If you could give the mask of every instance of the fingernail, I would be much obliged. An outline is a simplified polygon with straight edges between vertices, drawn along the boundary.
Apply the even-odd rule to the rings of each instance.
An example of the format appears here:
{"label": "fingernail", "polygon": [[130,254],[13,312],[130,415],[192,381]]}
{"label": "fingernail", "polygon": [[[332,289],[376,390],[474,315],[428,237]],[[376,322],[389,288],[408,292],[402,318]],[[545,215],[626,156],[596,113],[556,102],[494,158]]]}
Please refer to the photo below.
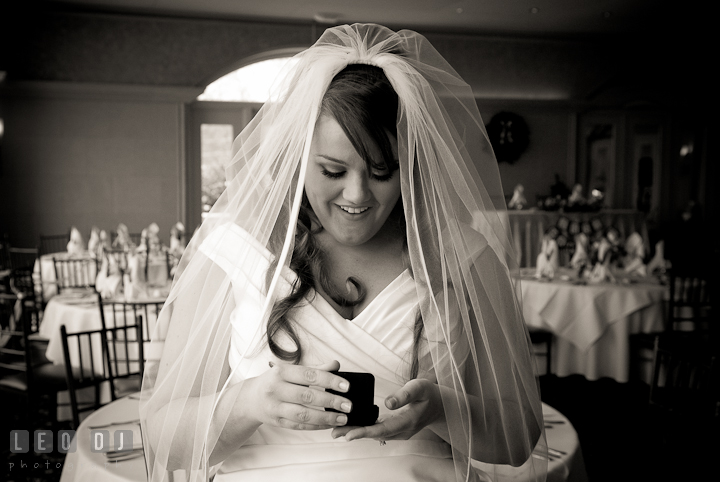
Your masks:
{"label": "fingernail", "polygon": [[395,408],[396,404],[397,404],[397,400],[393,397],[392,397],[388,399],[388,402],[389,408]]}
{"label": "fingernail", "polygon": [[347,422],[347,416],[343,415],[341,415],[337,417],[336,421],[340,424],[346,424]]}
{"label": "fingernail", "polygon": [[340,390],[345,391],[347,391],[349,388],[349,383],[347,382],[340,382],[339,386]]}
{"label": "fingernail", "polygon": [[346,402],[345,402],[341,404],[341,407],[342,411],[349,413],[352,409],[352,405],[350,403]]}

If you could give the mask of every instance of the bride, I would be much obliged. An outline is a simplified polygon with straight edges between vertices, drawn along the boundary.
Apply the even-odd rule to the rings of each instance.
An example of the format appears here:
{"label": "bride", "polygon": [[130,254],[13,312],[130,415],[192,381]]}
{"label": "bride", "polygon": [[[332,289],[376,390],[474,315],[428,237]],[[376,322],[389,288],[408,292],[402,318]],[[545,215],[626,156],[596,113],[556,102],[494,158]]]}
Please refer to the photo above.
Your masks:
{"label": "bride", "polygon": [[[494,470],[479,471],[473,462],[515,466],[530,480],[544,480],[547,460],[532,452],[544,444],[541,404],[518,299],[508,264],[513,260],[497,166],[470,89],[424,38],[412,31],[393,32],[377,24],[331,27],[299,60],[276,93],[235,141],[233,162],[227,167],[227,188],[187,248],[152,341],[163,348],[161,356],[147,363],[141,402],[141,422],[149,480],[351,480],[496,480]],[[369,426],[349,426],[347,415],[353,411],[348,380],[335,373],[368,372],[375,376],[375,403],[380,411],[377,421]]]}

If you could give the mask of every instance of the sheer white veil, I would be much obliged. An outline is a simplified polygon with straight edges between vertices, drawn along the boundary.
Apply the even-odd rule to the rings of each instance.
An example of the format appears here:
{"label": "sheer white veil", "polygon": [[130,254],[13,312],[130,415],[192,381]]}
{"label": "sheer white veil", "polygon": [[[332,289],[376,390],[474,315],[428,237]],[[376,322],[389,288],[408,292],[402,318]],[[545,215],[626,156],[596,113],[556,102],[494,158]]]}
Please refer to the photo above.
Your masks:
{"label": "sheer white veil", "polygon": [[[513,276],[516,268],[498,167],[471,89],[423,36],[408,30],[396,32],[377,25],[356,24],[329,28],[312,48],[300,53],[274,94],[234,142],[234,156],[226,171],[228,186],[184,251],[169,297],[161,313],[146,368],[141,399],[141,422],[149,480],[207,480],[214,470],[207,463],[228,415],[217,404],[227,387],[230,375],[243,360],[228,360],[231,332],[230,315],[236,307],[232,290],[244,289],[206,255],[208,243],[219,243],[216,228],[229,222],[243,229],[255,243],[269,251],[278,262],[262,294],[261,310],[241,313],[244,319],[258,327],[252,347],[264,342],[268,315],[278,297],[280,271],[289,269],[310,144],[323,97],[333,77],[349,64],[366,63],[382,68],[399,97],[397,128],[399,164],[410,268],[415,281],[424,328],[420,354],[420,376],[435,380],[441,385],[457,480],[475,480],[473,460],[518,466],[532,480],[544,480],[548,459],[531,455],[544,445],[542,410],[527,331],[523,322],[518,284]],[[250,258],[230,261],[238,266],[263,266]],[[492,479],[496,476],[494,466],[483,466]]]}

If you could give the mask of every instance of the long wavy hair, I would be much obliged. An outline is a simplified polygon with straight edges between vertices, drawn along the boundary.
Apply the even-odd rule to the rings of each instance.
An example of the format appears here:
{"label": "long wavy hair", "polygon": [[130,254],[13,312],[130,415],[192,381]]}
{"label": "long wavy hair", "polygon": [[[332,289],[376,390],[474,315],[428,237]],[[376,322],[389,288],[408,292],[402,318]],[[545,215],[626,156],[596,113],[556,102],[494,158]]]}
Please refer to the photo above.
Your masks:
{"label": "long wavy hair", "polygon": [[[398,97],[384,73],[379,67],[363,64],[351,64],[341,71],[333,78],[323,99],[321,107],[321,115],[330,115],[337,121],[357,152],[365,161],[369,172],[373,168],[396,170],[399,165],[393,154],[389,135],[397,138]],[[302,350],[290,312],[318,285],[339,305],[345,307],[358,305],[364,300],[366,293],[361,283],[352,276],[346,279],[346,293],[330,282],[324,253],[313,236],[322,230],[306,196],[303,197],[297,224],[294,247],[289,267],[297,276],[289,295],[277,301],[274,305],[269,318],[266,332],[268,344],[273,354],[279,359],[298,364],[302,355]],[[414,328],[414,339],[411,357],[410,378],[416,378],[419,371],[418,353],[423,327],[419,309]],[[396,222],[404,240],[405,265],[409,268],[404,211],[401,198],[386,222]],[[294,350],[284,349],[276,340],[283,333],[293,342]],[[268,286],[277,264],[274,259],[266,273]],[[282,246],[282,238],[273,234],[270,241],[272,245]],[[372,153],[380,151],[381,160],[374,159]]]}

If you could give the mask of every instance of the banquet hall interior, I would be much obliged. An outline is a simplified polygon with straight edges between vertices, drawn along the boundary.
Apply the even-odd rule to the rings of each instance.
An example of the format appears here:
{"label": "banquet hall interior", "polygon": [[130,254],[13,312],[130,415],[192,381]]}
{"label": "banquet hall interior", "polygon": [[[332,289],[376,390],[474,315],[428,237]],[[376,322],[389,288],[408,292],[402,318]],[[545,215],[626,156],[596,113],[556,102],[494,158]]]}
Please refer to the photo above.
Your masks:
{"label": "banquet hall interior", "polygon": [[[113,462],[129,470],[94,472],[79,469],[108,455],[78,451],[67,455],[55,447],[42,454],[32,442],[34,430],[80,430],[93,420],[112,420],[112,406],[131,401],[146,359],[154,354],[148,337],[186,244],[224,187],[222,164],[230,159],[233,139],[261,108],[272,80],[260,80],[260,97],[239,84],[261,78],[253,67],[286,60],[312,45],[327,27],[365,21],[422,33],[471,87],[496,156],[508,207],[507,225],[513,235],[524,316],[530,333],[544,407],[550,459],[548,481],[712,480],[720,444],[720,380],[716,311],[719,244],[713,231],[718,215],[719,120],[714,62],[717,36],[708,2],[636,0],[407,0],[350,2],[335,0],[156,0],[4,1],[0,9],[0,296],[2,303],[0,358],[3,438],[1,480],[106,480],[143,480],[141,457]],[[82,348],[72,353],[73,331],[95,331],[99,338],[94,371],[111,364],[109,347],[126,337],[139,337],[132,373],[107,368],[102,402],[79,414],[80,389],[92,396],[93,380],[82,379]],[[133,332],[118,332],[117,305],[146,311],[132,314]],[[29,431],[29,451],[13,451],[15,430]]]}

